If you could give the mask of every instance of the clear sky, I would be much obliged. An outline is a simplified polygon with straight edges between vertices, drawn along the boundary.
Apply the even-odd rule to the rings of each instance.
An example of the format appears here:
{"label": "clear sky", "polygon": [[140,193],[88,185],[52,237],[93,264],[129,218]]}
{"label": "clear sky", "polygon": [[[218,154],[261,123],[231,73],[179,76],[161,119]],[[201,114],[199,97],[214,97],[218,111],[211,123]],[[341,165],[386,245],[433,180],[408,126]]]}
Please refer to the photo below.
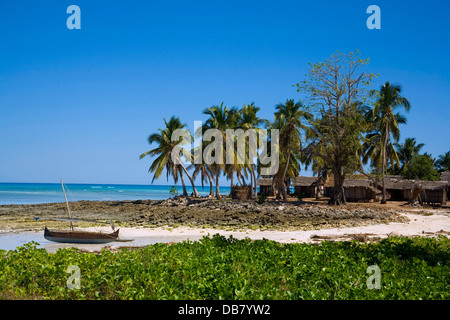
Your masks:
{"label": "clear sky", "polygon": [[[309,62],[322,61],[337,50],[347,52],[359,49],[363,57],[370,58],[369,71],[380,74],[372,88],[377,89],[386,81],[400,84],[412,107],[407,116],[408,124],[401,127],[401,142],[407,137],[415,137],[419,143],[425,143],[423,150],[436,157],[450,149],[450,1],[319,0],[315,1],[164,1],[0,0],[0,182],[58,182],[60,177],[71,183],[107,183],[148,184],[152,179],[147,171],[151,159],[139,160],[139,155],[152,147],[147,142],[148,135],[164,125],[163,120],[177,114],[192,130],[195,120],[205,120],[202,109],[223,102],[229,106],[239,106],[253,101],[262,109],[261,116],[272,120],[275,104],[290,98],[298,99],[299,95],[292,85],[304,79]],[[381,8],[381,30],[370,30],[366,27],[367,7],[374,4]],[[81,30],[69,30],[66,25],[68,5],[79,5],[81,12]],[[165,177],[155,183],[167,184]]]}

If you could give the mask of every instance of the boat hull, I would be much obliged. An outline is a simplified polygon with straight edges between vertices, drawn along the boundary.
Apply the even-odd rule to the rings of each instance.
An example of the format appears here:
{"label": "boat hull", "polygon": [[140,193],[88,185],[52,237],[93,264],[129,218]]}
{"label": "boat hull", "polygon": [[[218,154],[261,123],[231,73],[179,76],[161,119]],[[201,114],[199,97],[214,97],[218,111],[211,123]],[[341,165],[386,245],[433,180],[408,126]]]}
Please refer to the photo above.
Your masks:
{"label": "boat hull", "polygon": [[96,232],[56,230],[52,231],[46,228],[45,227],[44,234],[44,238],[50,241],[62,243],[71,243],[94,244],[100,244],[112,242],[118,240],[119,229],[112,233],[100,233]]}

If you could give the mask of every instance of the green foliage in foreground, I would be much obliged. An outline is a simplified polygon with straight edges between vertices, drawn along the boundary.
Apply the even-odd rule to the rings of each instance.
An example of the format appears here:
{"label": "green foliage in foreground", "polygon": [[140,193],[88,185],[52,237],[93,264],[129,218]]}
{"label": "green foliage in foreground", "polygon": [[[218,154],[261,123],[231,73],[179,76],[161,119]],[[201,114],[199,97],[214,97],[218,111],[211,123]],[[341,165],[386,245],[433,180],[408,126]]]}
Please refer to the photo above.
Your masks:
{"label": "green foliage in foreground", "polygon": [[[200,242],[187,242],[172,244],[157,244],[139,249],[122,249],[115,253],[105,250],[100,253],[83,253],[73,249],[61,249],[54,253],[47,253],[45,249],[37,249],[34,242],[12,251],[0,251],[0,298],[7,299],[215,299],[450,299],[449,274],[449,255],[450,241],[447,237],[433,238],[403,238],[391,237],[378,243],[338,242],[324,242],[320,245],[304,244],[282,244],[267,240],[241,240],[215,235],[210,238],[205,236]],[[81,273],[81,289],[68,289],[66,285],[69,275],[66,270],[69,265],[79,265]],[[367,280],[370,275],[366,273],[369,265],[377,265],[381,271],[381,289],[368,289]]]}

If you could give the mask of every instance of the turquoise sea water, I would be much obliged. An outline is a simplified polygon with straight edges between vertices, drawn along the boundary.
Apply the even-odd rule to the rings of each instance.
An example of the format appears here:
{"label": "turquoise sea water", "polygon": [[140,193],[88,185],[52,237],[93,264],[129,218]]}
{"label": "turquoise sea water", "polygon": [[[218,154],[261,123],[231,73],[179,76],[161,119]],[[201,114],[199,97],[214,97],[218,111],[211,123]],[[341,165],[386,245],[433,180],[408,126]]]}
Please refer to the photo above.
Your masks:
{"label": "turquoise sea water", "polygon": [[[168,185],[128,185],[106,184],[65,184],[68,201],[91,200],[133,200],[144,199],[159,200],[171,197],[170,190],[172,186]],[[61,202],[65,201],[62,189],[60,183],[0,183],[0,205],[11,204],[31,204]],[[209,195],[209,187],[196,187],[201,196]],[[230,193],[230,187],[220,187],[221,194],[226,195]],[[178,194],[182,195],[182,187],[177,185]],[[185,187],[190,195],[192,192],[192,187]]]}

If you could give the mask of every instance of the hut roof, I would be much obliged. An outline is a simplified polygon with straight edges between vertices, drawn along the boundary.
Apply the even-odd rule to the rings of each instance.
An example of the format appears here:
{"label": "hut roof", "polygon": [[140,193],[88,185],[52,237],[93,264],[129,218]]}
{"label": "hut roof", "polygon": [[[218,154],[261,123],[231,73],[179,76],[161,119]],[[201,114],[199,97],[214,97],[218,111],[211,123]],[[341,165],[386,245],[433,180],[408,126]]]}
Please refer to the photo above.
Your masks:
{"label": "hut roof", "polygon": [[[346,178],[344,181],[344,188],[366,188],[371,190],[375,193],[381,193],[381,191],[373,186],[373,181],[366,178],[363,179],[361,176],[357,176],[357,178]],[[326,182],[325,185],[327,187],[334,187],[334,181],[332,177],[329,177]]]}
{"label": "hut roof", "polygon": [[372,190],[375,194],[379,194],[382,192],[381,191],[373,186],[373,184],[372,180],[366,179],[345,179],[344,182],[344,188],[352,188],[350,187],[359,188],[364,188]]}
{"label": "hut roof", "polygon": [[441,175],[440,180],[443,181],[447,181],[449,185],[450,183],[450,172],[442,172]]}
{"label": "hut roof", "polygon": [[448,182],[446,181],[416,181],[421,184],[423,189],[426,190],[444,190],[447,188]]}
{"label": "hut roof", "polygon": [[[413,180],[398,178],[385,177],[385,183],[386,189],[406,190],[410,189],[415,185],[421,184],[422,188],[426,190],[439,190],[446,189],[448,182],[446,181],[431,181]],[[381,187],[380,183],[378,187]]]}
{"label": "hut roof", "polygon": [[298,176],[294,178],[292,183],[291,185],[295,187],[296,186],[307,186],[305,187],[313,186],[313,184],[319,179],[316,177]]}
{"label": "hut roof", "polygon": [[344,182],[344,187],[366,187],[371,186],[371,181],[367,179],[345,179]]}
{"label": "hut roof", "polygon": [[[346,177],[344,181],[344,185],[346,185],[346,181],[348,183],[347,181],[361,180],[366,181],[371,181],[365,175],[361,174],[355,174],[351,175],[346,175]],[[324,185],[326,187],[334,187],[334,175],[332,174],[330,175],[329,175]],[[353,183],[357,183],[359,182],[355,182]]]}
{"label": "hut roof", "polygon": [[[416,181],[417,180],[411,180],[405,179],[400,176],[398,179],[397,176],[386,176],[385,179],[385,185],[386,189],[404,190],[411,189]],[[379,187],[382,187],[382,183],[379,183]]]}
{"label": "hut roof", "polygon": [[259,180],[258,178],[257,185],[262,186],[271,186],[272,184],[272,179],[268,178],[260,178]]}

